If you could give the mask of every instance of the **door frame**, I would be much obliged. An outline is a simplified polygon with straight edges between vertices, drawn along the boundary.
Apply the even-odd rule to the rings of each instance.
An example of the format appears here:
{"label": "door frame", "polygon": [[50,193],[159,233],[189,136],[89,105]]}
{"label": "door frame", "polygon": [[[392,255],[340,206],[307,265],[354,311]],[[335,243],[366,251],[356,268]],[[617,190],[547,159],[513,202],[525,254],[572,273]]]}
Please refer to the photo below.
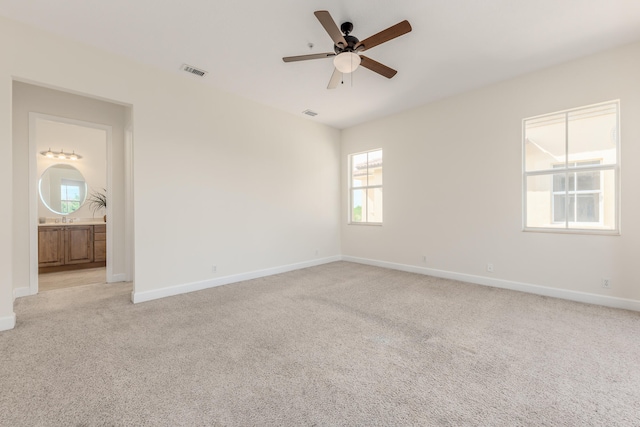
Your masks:
{"label": "door frame", "polygon": [[[38,293],[38,202],[39,198],[38,189],[37,162],[37,120],[45,120],[103,130],[106,130],[106,157],[107,169],[106,186],[107,194],[112,194],[113,169],[112,126],[35,112],[29,112],[29,225],[29,249],[30,253],[29,262],[30,269],[29,280],[29,294],[34,295]],[[114,282],[113,265],[113,244],[107,244],[107,265],[106,270],[107,274],[106,282]],[[108,203],[106,211],[107,218],[113,218],[113,203]],[[113,227],[107,227],[107,242],[113,242]],[[127,271],[126,276],[130,276]]]}

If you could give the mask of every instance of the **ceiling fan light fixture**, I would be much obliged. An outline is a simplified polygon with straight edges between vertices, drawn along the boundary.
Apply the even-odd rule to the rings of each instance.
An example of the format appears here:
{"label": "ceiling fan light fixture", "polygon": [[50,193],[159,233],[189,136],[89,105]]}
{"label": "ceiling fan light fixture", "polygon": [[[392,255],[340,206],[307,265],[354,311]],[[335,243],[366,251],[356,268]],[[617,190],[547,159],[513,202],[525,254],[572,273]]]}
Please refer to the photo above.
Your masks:
{"label": "ceiling fan light fixture", "polygon": [[358,54],[351,52],[342,52],[334,58],[334,65],[336,69],[344,74],[351,73],[357,69],[360,64],[361,60],[360,56]]}

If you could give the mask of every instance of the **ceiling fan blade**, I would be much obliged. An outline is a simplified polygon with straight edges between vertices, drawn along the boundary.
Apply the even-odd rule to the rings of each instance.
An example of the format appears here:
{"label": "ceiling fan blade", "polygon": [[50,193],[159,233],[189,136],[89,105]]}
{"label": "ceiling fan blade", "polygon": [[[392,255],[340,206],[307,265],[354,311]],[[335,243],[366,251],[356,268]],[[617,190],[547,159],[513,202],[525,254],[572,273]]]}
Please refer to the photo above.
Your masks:
{"label": "ceiling fan blade", "polygon": [[282,58],[284,62],[291,62],[308,60],[315,59],[319,59],[331,57],[335,56],[336,54],[332,52],[328,52],[326,53],[312,54],[295,56],[285,57]]}
{"label": "ceiling fan blade", "polygon": [[342,74],[338,69],[334,68],[334,70],[329,82],[327,89],[335,89],[341,81],[342,79]]}
{"label": "ceiling fan blade", "polygon": [[314,14],[336,45],[343,48],[347,46],[347,43],[342,33],[328,11],[322,10],[320,11],[315,11]]}
{"label": "ceiling fan blade", "polygon": [[395,70],[389,67],[369,58],[365,56],[361,55],[361,61],[360,65],[364,67],[381,75],[390,79],[397,74],[397,70]]}
{"label": "ceiling fan blade", "polygon": [[356,45],[355,50],[363,51],[371,48],[405,34],[412,30],[411,26],[407,20],[401,22],[367,38],[361,41]]}

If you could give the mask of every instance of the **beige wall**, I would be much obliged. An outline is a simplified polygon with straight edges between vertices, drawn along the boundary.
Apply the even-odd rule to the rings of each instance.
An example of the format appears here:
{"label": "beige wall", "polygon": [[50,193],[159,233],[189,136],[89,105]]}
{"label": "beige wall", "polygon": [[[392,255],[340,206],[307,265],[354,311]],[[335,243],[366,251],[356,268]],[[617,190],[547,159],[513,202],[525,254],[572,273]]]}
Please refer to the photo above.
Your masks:
{"label": "beige wall", "polygon": [[[440,101],[396,115],[345,130],[342,136],[343,204],[347,207],[347,156],[351,153],[382,147],[384,151],[384,225],[380,227],[347,226],[347,208],[342,211],[342,254],[348,256],[434,269],[567,290],[640,300],[636,265],[640,247],[640,185],[640,78],[640,44],[636,43]],[[522,232],[522,119],[543,114],[616,99],[621,101],[622,205],[621,236],[605,236]],[[602,277],[611,278],[612,290],[601,288]],[[494,263],[495,273],[487,273],[486,263]],[[421,262],[424,254],[428,263]]]}
{"label": "beige wall", "polygon": [[[0,115],[0,179],[7,184],[5,194],[14,204],[13,209],[0,209],[0,330],[11,321],[13,284],[20,280],[22,241],[13,235],[13,225],[20,225],[28,202],[14,188],[24,182],[26,171],[12,159],[12,79],[19,79],[132,106],[133,144],[133,163],[124,173],[134,172],[135,292],[145,292],[203,280],[311,260],[318,249],[320,258],[339,254],[419,266],[424,254],[429,267],[483,277],[487,261],[496,265],[492,277],[558,288],[640,300],[634,263],[640,248],[640,227],[634,219],[640,216],[640,164],[640,78],[640,44],[605,52],[339,132],[211,88],[190,77],[168,73],[10,21],[0,17]],[[523,118],[619,98],[621,102],[622,192],[622,235],[618,237],[521,232],[521,122]],[[347,154],[376,148],[384,149],[384,226],[378,227],[347,225]],[[613,289],[605,290],[600,287],[600,277],[611,278]]]}
{"label": "beige wall", "polygon": [[[135,248],[135,291],[143,292],[230,275],[297,263],[339,254],[339,131],[216,90],[189,76],[164,72],[0,17],[0,100],[0,151],[12,153],[11,127],[12,78],[130,105],[133,111],[133,173]],[[10,183],[7,197],[13,198],[15,207],[0,213],[0,323],[12,316],[12,292],[15,272],[22,267],[14,262],[12,249],[23,241],[12,237],[12,228],[18,212],[27,209],[27,201],[13,191]],[[23,180],[21,168],[10,156],[0,156],[0,177],[7,183]],[[212,265],[217,265],[217,273],[212,273]]]}

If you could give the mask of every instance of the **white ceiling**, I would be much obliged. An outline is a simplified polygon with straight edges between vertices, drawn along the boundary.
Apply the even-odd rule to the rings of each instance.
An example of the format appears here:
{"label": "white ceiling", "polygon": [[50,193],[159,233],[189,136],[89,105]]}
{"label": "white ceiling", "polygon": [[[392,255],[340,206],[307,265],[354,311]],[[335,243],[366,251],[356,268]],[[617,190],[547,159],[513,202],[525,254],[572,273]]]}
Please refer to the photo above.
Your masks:
{"label": "white ceiling", "polygon": [[[180,71],[181,64],[186,63],[208,71],[203,83],[303,117],[302,110],[312,109],[319,115],[308,119],[340,128],[347,127],[545,67],[640,39],[640,0],[402,0],[393,2],[386,0],[315,1],[283,0],[269,1],[257,0],[0,0],[0,14],[182,75],[186,78],[197,78]],[[361,40],[405,19],[412,23],[412,32],[367,51],[366,55],[397,70],[399,74],[389,80],[361,67],[336,90],[325,89],[333,69],[331,58],[284,64],[281,57],[332,51],[333,43],[313,14],[314,10],[328,10],[338,24],[348,20],[354,24],[353,34]]]}

